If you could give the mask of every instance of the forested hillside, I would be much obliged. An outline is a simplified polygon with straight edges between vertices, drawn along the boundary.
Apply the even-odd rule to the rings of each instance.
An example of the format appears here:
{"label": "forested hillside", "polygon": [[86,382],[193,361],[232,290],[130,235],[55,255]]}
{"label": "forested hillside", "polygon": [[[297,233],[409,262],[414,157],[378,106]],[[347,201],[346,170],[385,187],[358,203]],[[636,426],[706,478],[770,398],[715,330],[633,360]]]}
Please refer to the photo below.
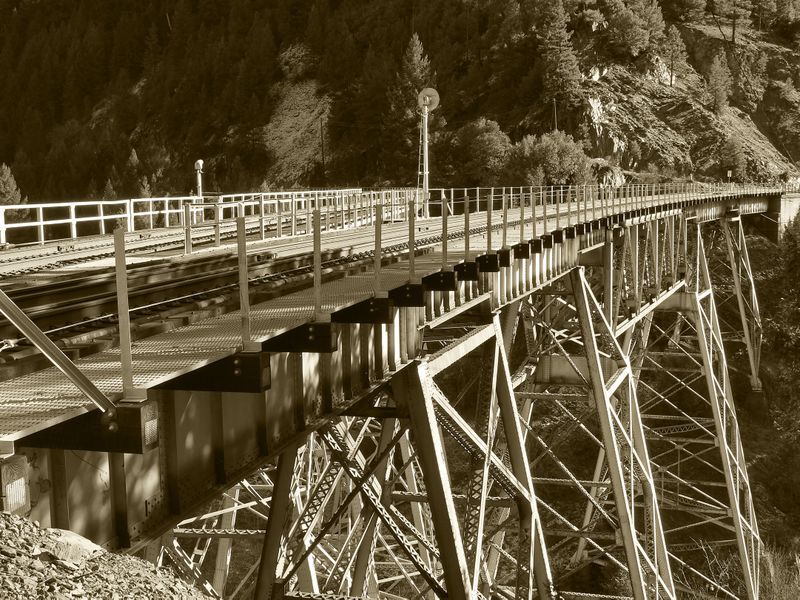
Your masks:
{"label": "forested hillside", "polygon": [[[185,193],[192,185],[191,165],[196,158],[206,159],[207,189],[231,191],[295,185],[414,184],[417,178],[418,130],[415,97],[422,85],[436,86],[443,100],[432,121],[432,183],[437,185],[578,182],[618,167],[642,177],[721,177],[730,167],[739,181],[793,177],[800,152],[800,0],[424,0],[0,0],[0,162],[9,165],[23,197],[33,200]],[[554,129],[555,117],[562,134],[540,137]]]}

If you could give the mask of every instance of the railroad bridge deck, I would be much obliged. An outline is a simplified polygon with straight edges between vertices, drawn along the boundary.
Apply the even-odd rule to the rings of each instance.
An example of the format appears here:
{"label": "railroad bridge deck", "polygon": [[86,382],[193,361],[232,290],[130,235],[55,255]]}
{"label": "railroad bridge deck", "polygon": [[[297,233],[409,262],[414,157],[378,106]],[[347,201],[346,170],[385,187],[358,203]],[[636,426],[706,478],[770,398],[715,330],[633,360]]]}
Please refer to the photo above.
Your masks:
{"label": "railroad bridge deck", "polygon": [[[326,213],[304,205],[289,226],[295,236],[283,238],[283,216],[272,226],[257,214],[240,220],[239,254],[261,247],[281,256],[348,246],[361,253],[372,247],[371,269],[323,279],[318,256],[314,286],[235,311],[135,341],[129,361],[119,347],[74,361],[73,366],[114,406],[116,431],[66,370],[54,367],[3,382],[0,386],[0,452],[12,458],[25,456],[28,481],[51,482],[33,495],[32,515],[45,524],[71,528],[111,547],[141,547],[214,496],[256,470],[281,457],[265,479],[271,492],[266,528],[254,534],[265,538],[258,579],[258,590],[279,589],[288,597],[319,597],[344,590],[354,596],[381,590],[375,571],[376,550],[337,589],[328,570],[326,586],[306,563],[293,540],[280,542],[283,523],[293,511],[277,497],[293,498],[298,519],[309,509],[295,492],[303,459],[311,470],[314,451],[345,469],[373,515],[369,532],[380,522],[395,538],[397,568],[411,587],[454,598],[512,594],[550,596],[565,574],[552,572],[545,555],[573,538],[590,560],[609,559],[629,574],[635,597],[674,597],[678,588],[671,571],[687,565],[676,558],[661,525],[654,480],[641,433],[646,410],[617,415],[614,405],[635,403],[635,393],[656,311],[706,311],[709,341],[704,372],[709,373],[720,351],[713,308],[702,308],[712,286],[702,249],[702,224],[736,222],[730,242],[742,262],[741,218],[751,214],[757,227],[771,229],[781,191],[769,188],[639,189],[615,197],[599,192],[551,192],[554,203],[519,188],[491,191],[491,204],[476,193],[475,210],[453,210],[453,192],[440,191],[442,217],[417,218],[403,194],[360,215],[341,204]],[[610,547],[606,533],[589,534],[597,515],[570,531],[569,523],[541,525],[535,488],[548,485],[526,461],[523,438],[532,436],[528,399],[549,396],[548,385],[579,386],[597,401],[602,456],[589,485],[567,477],[602,515],[615,506]],[[487,511],[491,484],[508,492],[528,539],[529,550],[493,551],[503,540],[492,536],[481,554],[482,528],[475,533],[469,516],[457,517],[449,480],[431,474],[447,472],[441,436],[452,436],[490,474],[466,502],[477,515]],[[747,596],[756,596],[758,539],[737,431],[722,453],[722,485],[747,491],[730,498],[698,491],[708,509],[726,505],[740,554]],[[492,389],[483,417],[470,425],[433,378],[476,353],[495,368],[478,386]],[[412,509],[413,526],[395,508],[382,509],[380,474],[395,448],[416,456],[417,483],[408,482],[405,493],[426,489],[425,516]],[[717,408],[733,407],[724,374],[717,374],[707,400],[719,427],[731,425]],[[362,457],[356,427],[363,421],[382,424],[371,455]],[[529,367],[511,371],[512,341],[518,329],[525,332]],[[751,307],[739,279],[744,342],[754,346]],[[159,233],[161,239],[191,247],[193,230]],[[515,580],[500,583],[496,564],[507,559],[516,567]],[[505,453],[491,448],[495,441],[497,419],[502,419]],[[322,486],[327,470],[312,477],[310,469],[304,486]],[[48,250],[21,255],[51,265]],[[624,478],[637,472],[639,491],[625,488]],[[83,267],[102,267],[114,259],[109,255]],[[181,558],[184,569],[198,577],[196,564]],[[604,486],[614,492],[600,503],[597,489]],[[545,330],[553,342],[545,352],[541,347]],[[670,418],[701,422],[680,411]],[[642,514],[623,507],[643,502]],[[703,336],[702,318],[693,339]],[[668,472],[653,459],[652,470]],[[231,251],[213,246],[203,253]],[[298,569],[305,575],[289,584]]]}

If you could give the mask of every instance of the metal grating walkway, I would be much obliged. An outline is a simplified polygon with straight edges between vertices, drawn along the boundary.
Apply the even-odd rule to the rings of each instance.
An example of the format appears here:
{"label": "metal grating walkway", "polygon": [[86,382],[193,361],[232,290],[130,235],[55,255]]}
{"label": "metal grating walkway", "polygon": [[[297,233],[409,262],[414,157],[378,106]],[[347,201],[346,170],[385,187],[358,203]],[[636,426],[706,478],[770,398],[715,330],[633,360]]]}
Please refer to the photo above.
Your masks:
{"label": "metal grating walkway", "polygon": [[[237,311],[163,333],[134,343],[133,348],[134,387],[148,389],[237,352],[241,349],[240,315]],[[55,367],[0,383],[0,442],[12,442],[95,408]],[[253,341],[262,342],[310,321],[314,315],[313,289],[310,288],[251,306],[251,328]],[[372,297],[376,291],[374,274],[368,273],[343,278],[322,284],[323,312],[335,312]],[[122,397],[119,350],[115,348],[74,362],[103,393],[115,401]],[[407,261],[402,261],[382,269],[380,290],[385,292],[409,283]],[[441,253],[416,259],[416,276],[420,277],[439,270],[442,264]],[[528,238],[556,228],[556,217],[550,212],[546,228],[541,213],[537,212],[536,234],[528,221],[524,237]],[[403,233],[408,231],[407,223],[396,223],[385,226],[384,244],[407,240]],[[448,265],[453,266],[464,259],[464,238],[448,242]],[[441,219],[419,221],[418,239],[441,234]],[[486,252],[486,234],[470,235],[470,257]],[[573,209],[571,219],[566,210],[560,216],[560,226],[581,222],[584,212]],[[464,216],[450,216],[448,230],[451,234],[464,228]],[[486,225],[486,213],[470,214],[470,229]],[[370,227],[341,232],[354,238],[371,237]],[[519,228],[510,225],[507,232],[507,242],[514,245],[519,239]],[[492,223],[495,228],[502,224],[502,211],[493,211]],[[502,244],[501,233],[494,233],[492,246],[496,249]],[[518,212],[509,210],[509,223],[518,220]],[[709,212],[724,212],[724,207],[702,207]],[[753,212],[767,209],[757,202],[749,208]],[[645,206],[659,204],[658,197],[644,201]],[[712,204],[719,197],[707,194]]]}

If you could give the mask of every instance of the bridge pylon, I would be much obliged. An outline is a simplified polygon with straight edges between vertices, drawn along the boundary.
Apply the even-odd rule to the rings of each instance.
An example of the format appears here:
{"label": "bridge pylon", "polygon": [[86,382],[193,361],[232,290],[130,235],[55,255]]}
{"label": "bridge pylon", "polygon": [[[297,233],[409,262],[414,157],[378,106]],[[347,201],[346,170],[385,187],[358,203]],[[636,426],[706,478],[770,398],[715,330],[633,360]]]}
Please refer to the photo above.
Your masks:
{"label": "bridge pylon", "polygon": [[[630,360],[617,340],[582,268],[574,270],[551,286],[531,295],[527,308],[535,346],[528,349],[533,372],[520,396],[526,401],[533,472],[558,589],[566,596],[602,592],[597,586],[610,584],[593,580],[590,565],[604,563],[625,573],[634,599],[675,598],[675,591],[636,394],[636,382]],[[582,513],[575,510],[576,505],[585,507]],[[587,455],[598,457],[595,461],[587,460]]]}
{"label": "bridge pylon", "polygon": [[676,579],[681,587],[699,585],[710,591],[732,597],[758,599],[760,541],[734,403],[720,321],[700,224],[688,223],[686,288],[659,304],[653,318],[649,338],[640,358],[640,397],[642,416],[650,449],[668,546],[676,564]]}
{"label": "bridge pylon", "polygon": [[759,374],[762,337],[762,327],[756,288],[750,261],[742,218],[735,212],[718,221],[718,226],[711,225],[707,226],[708,267],[712,278],[719,316],[720,325],[726,345],[732,351],[744,350],[747,354],[749,366],[750,387],[755,392],[761,392],[762,386]]}

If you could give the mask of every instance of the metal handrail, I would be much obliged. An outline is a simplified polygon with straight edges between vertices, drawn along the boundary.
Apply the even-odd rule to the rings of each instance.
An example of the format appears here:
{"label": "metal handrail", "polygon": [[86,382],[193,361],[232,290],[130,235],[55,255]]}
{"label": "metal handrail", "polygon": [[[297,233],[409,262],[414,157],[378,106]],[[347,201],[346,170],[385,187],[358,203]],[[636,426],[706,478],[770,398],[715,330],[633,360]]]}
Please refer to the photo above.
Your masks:
{"label": "metal handrail", "polygon": [[[259,219],[263,229],[275,222],[279,213],[297,215],[298,209],[304,213],[292,220],[292,234],[296,234],[297,219],[304,223],[311,206],[320,206],[329,211],[331,206],[362,204],[389,206],[388,218],[395,219],[405,211],[409,198],[420,202],[421,192],[414,188],[391,188],[380,190],[364,190],[359,187],[333,190],[312,190],[277,192],[257,192],[221,195],[211,202],[197,196],[175,196],[91,202],[67,202],[12,205],[0,205],[0,244],[7,244],[9,231],[35,230],[34,240],[24,243],[39,244],[53,240],[71,240],[110,233],[112,229],[106,223],[119,221],[128,232],[176,227],[185,228],[186,202],[191,205],[192,226],[202,224],[197,222],[203,211],[210,208],[220,212],[213,222],[226,221],[240,215]],[[709,183],[628,184],[621,186],[585,185],[557,186],[512,186],[488,188],[432,188],[426,207],[442,205],[442,197],[446,196],[450,214],[469,197],[483,203],[489,194],[505,195],[511,208],[522,201],[527,205],[559,206],[565,198],[586,197],[592,199],[613,198],[612,203],[629,206],[629,199],[660,196],[683,197],[711,192],[740,194],[770,192],[800,192],[800,181],[776,185]],[[17,220],[9,217],[16,214],[25,216]],[[78,215],[85,211],[95,214]],[[422,215],[429,216],[428,209]]]}

